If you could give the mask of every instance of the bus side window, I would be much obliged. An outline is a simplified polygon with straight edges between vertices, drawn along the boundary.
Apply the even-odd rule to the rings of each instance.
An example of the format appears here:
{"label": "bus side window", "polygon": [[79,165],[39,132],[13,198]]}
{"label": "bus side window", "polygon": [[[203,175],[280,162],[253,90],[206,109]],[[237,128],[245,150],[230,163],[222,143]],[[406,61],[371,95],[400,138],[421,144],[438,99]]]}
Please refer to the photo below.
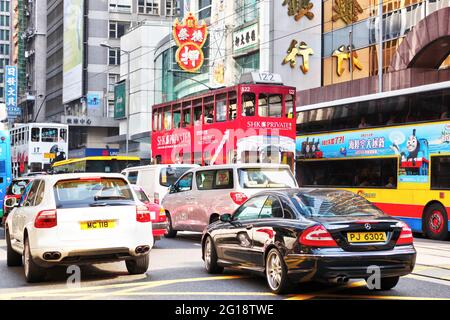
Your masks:
{"label": "bus side window", "polygon": [[285,108],[286,118],[290,119],[294,118],[294,111],[293,113],[294,107],[294,100],[293,95],[288,94],[288,95],[285,96]]}
{"label": "bus side window", "polygon": [[255,116],[255,98],[256,98],[254,93],[247,93],[249,92],[242,94],[242,115],[245,116]]}
{"label": "bus side window", "polygon": [[60,133],[59,138],[60,136],[60,142],[66,142],[67,140],[67,130],[65,129],[60,129]]}
{"label": "bus side window", "polygon": [[229,103],[228,114],[229,112],[228,118],[229,120],[233,120],[236,119],[237,115],[237,104],[236,93],[237,92],[233,91],[229,93]]}
{"label": "bus side window", "polygon": [[32,128],[31,135],[31,141],[34,142],[39,142],[40,134],[40,129],[38,128]]}

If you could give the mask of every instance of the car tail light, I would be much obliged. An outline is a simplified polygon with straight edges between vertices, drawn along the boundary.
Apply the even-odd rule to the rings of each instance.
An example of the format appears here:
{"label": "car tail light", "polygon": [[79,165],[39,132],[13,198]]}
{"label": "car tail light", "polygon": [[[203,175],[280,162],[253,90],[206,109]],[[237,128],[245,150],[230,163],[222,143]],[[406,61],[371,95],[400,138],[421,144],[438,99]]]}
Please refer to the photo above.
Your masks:
{"label": "car tail light", "polygon": [[402,222],[398,225],[402,227],[402,228],[401,232],[396,244],[399,245],[406,245],[413,244],[413,236],[412,231],[409,226],[405,223]]}
{"label": "car tail light", "polygon": [[235,204],[240,205],[244,203],[248,198],[244,193],[240,192],[232,192],[231,191],[230,196],[235,203]]}
{"label": "car tail light", "polygon": [[147,208],[146,206],[142,206],[140,205],[136,207],[136,221],[139,222],[144,223],[151,222],[151,216],[150,212]]}
{"label": "car tail light", "polygon": [[155,192],[154,195],[154,202],[155,204],[159,204],[159,193]]}
{"label": "car tail light", "polygon": [[159,216],[161,217],[165,217],[166,215],[165,209],[162,207],[160,207]]}
{"label": "car tail light", "polygon": [[319,247],[336,247],[338,246],[336,242],[331,235],[326,229],[323,225],[318,225],[311,227],[304,230],[299,239],[299,243],[306,246]]}
{"label": "car tail light", "polygon": [[52,228],[56,226],[57,226],[57,214],[56,210],[43,210],[38,213],[35,219],[35,220],[34,224],[35,228]]}

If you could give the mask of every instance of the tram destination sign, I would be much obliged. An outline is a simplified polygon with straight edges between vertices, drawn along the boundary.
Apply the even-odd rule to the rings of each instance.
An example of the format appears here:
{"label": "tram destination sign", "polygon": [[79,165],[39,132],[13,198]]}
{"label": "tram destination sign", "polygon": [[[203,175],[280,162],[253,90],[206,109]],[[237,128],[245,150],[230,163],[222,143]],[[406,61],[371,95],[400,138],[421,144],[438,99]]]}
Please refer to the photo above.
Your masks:
{"label": "tram destination sign", "polygon": [[253,72],[249,73],[246,73],[241,76],[240,83],[268,84],[277,85],[283,85],[283,83],[282,78],[280,74],[278,74],[267,72]]}

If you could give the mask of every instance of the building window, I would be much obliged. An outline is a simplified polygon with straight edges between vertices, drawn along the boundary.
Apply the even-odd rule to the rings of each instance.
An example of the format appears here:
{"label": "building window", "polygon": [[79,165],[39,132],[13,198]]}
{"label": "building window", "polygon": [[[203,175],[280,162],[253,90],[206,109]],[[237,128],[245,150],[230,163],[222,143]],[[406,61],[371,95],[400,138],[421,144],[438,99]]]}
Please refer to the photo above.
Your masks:
{"label": "building window", "polygon": [[138,3],[138,12],[142,14],[148,14],[155,15],[159,15],[159,4],[160,0],[139,0]]}
{"label": "building window", "polygon": [[120,49],[109,49],[109,65],[120,65]]}
{"label": "building window", "polygon": [[130,27],[130,23],[124,22],[114,21],[110,21],[109,24],[109,37],[112,38],[119,38],[123,36],[129,28]]}
{"label": "building window", "polygon": [[180,12],[180,5],[179,0],[166,0],[166,16],[178,16]]}
{"label": "building window", "polygon": [[211,0],[199,0],[199,18],[200,20],[205,19],[211,17]]}
{"label": "building window", "polygon": [[0,26],[9,26],[9,21],[10,17],[5,15],[0,15]]}
{"label": "building window", "polygon": [[0,11],[4,12],[8,12],[10,11],[9,6],[9,1],[3,0],[0,3]]}
{"label": "building window", "polygon": [[119,80],[120,76],[119,74],[109,74],[108,77],[108,86],[109,90],[107,90],[111,93],[114,93],[114,89],[115,85]]}
{"label": "building window", "polygon": [[235,11],[237,15],[236,16],[236,25],[239,26],[249,22],[252,21],[256,20],[258,16],[258,0],[235,0]]}
{"label": "building window", "polygon": [[0,30],[0,40],[9,41],[10,34],[9,32],[11,31],[7,30],[2,30],[4,29]]}
{"label": "building window", "polygon": [[131,12],[131,6],[132,0],[109,0],[109,11],[114,12]]}
{"label": "building window", "polygon": [[255,52],[255,53],[240,57],[236,58],[235,57],[236,62],[240,67],[241,71],[240,69],[241,74],[244,73],[251,72],[257,70],[259,70],[260,61],[259,52]]}
{"label": "building window", "polygon": [[108,101],[108,105],[107,116],[109,118],[114,118],[114,101]]}

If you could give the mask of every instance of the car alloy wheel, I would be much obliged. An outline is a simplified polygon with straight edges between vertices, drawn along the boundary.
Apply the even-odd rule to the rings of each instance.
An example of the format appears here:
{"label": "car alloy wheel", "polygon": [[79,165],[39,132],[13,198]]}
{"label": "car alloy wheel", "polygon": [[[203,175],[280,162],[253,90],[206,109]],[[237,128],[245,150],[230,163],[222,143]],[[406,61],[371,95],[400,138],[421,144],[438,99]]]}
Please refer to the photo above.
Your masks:
{"label": "car alloy wheel", "polygon": [[429,224],[431,228],[430,229],[433,233],[437,234],[441,233],[444,226],[443,217],[442,213],[438,210],[433,210],[429,219]]}
{"label": "car alloy wheel", "polygon": [[278,255],[275,251],[269,252],[269,256],[267,260],[266,274],[268,282],[268,283],[271,289],[275,291],[279,290],[280,287],[282,282],[282,276],[283,270],[281,261]]}

